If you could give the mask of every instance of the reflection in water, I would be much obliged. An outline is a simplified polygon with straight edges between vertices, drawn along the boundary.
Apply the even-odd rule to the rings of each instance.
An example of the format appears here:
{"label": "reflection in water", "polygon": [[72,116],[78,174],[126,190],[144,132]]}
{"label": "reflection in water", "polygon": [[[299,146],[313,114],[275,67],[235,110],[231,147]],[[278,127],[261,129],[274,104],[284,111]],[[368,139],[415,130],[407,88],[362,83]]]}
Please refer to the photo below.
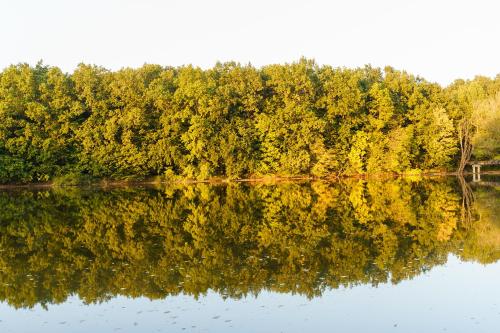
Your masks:
{"label": "reflection in water", "polygon": [[464,221],[463,184],[454,177],[422,180],[402,179],[383,181],[350,180],[338,183],[320,182],[246,185],[242,184],[212,185],[202,184],[161,188],[121,188],[104,190],[71,188],[44,190],[21,190],[0,192],[0,299],[17,308],[63,302],[76,293],[86,304],[103,301],[119,295],[157,299],[182,293],[198,297],[212,290],[226,298],[236,299],[266,290],[282,293],[298,293],[313,299],[329,289],[362,284],[376,285],[387,282],[399,283],[445,263],[450,252],[463,260],[491,263],[500,259],[499,188],[492,185],[472,185],[473,198],[466,208],[469,219]]}

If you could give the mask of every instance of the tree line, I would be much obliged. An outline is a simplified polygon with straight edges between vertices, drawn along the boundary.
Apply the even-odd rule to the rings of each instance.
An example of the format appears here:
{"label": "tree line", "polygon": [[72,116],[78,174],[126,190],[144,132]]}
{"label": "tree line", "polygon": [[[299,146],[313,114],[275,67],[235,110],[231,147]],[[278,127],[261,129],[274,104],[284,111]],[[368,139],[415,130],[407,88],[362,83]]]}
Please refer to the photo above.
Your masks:
{"label": "tree line", "polygon": [[0,72],[0,183],[53,181],[70,182],[99,178],[120,179],[143,179],[147,177],[201,179],[216,177],[232,178],[311,175],[316,177],[373,173],[413,173],[431,170],[455,170],[460,162],[462,146],[472,147],[473,158],[494,158],[500,156],[500,75],[494,79],[479,77],[469,81],[459,80],[445,88],[391,67],[381,68],[366,67],[353,69],[317,65],[313,60],[301,59],[295,63],[257,68],[232,62],[220,63],[206,70],[191,66],[167,67],[148,65],[135,69],[127,68],[113,72],[98,66],[80,64],[71,75],[41,63],[31,67],[27,64],[12,65]]}

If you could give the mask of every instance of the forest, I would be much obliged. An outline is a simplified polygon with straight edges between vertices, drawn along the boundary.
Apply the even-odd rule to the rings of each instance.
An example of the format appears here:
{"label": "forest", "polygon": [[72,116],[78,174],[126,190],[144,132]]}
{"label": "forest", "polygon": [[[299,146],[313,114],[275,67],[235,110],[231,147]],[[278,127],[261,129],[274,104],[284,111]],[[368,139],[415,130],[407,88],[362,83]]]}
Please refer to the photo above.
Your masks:
{"label": "forest", "polygon": [[413,278],[447,262],[450,253],[465,261],[475,261],[484,264],[497,262],[500,258],[500,227],[498,223],[500,187],[474,187],[475,203],[470,208],[474,219],[472,224],[464,220],[460,186],[455,177],[424,178],[406,177],[393,180],[369,181],[350,178],[337,182],[290,182],[277,185],[231,183],[223,185],[197,184],[150,188],[118,187],[110,190],[76,187],[54,187],[50,189],[0,191],[0,300],[16,307],[46,306],[63,302],[73,295],[77,295],[86,303],[101,302],[119,295],[157,299],[180,294],[201,296],[213,289],[223,297],[240,298],[267,290],[283,293],[297,293],[311,298],[319,296],[326,290],[365,284],[376,286],[387,283],[397,283]]}
{"label": "forest", "polygon": [[97,179],[128,180],[156,179],[161,180],[185,179],[200,180],[218,178],[230,179],[303,176],[320,177],[388,173],[395,174],[462,171],[464,161],[470,159],[500,159],[500,74],[496,78],[478,77],[472,80],[458,80],[446,87],[390,67],[376,68],[369,66],[352,69],[318,65],[313,60],[301,59],[295,63],[270,65],[259,68],[232,62],[216,64],[213,68],[203,69],[191,66],[169,67],[147,64],[137,69],[125,68],[114,72],[95,65],[80,64],[71,74],[39,62],[36,66],[20,64],[5,68],[0,74],[0,183],[50,182],[72,184]]}

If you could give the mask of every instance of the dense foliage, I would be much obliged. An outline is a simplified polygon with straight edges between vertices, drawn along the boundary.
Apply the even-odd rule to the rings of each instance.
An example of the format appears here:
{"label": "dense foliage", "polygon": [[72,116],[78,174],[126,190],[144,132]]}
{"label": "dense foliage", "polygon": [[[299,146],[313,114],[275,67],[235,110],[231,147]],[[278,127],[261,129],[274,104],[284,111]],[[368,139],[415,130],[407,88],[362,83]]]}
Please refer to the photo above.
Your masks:
{"label": "dense foliage", "polygon": [[416,276],[446,262],[449,252],[465,259],[487,263],[499,260],[500,228],[498,221],[498,202],[500,195],[498,188],[474,188],[477,200],[474,206],[481,218],[469,225],[462,220],[461,190],[456,179],[419,180],[406,178],[382,182],[351,180],[341,183],[325,183],[321,182],[247,186],[240,184],[211,186],[202,184],[176,188],[91,190],[76,188],[56,188],[52,190],[19,190],[0,193],[0,299],[16,307],[23,307],[62,302],[75,293],[86,302],[100,302],[116,295],[141,296],[160,298],[181,293],[198,296],[212,289],[224,296],[237,298],[267,290],[298,293],[313,297],[326,289],[363,284],[397,283]]}
{"label": "dense foliage", "polygon": [[137,69],[128,68],[113,72],[100,67],[81,64],[72,74],[63,73],[60,69],[39,64],[34,67],[24,64],[10,66],[0,73],[0,183],[46,181],[59,178],[66,182],[83,178],[140,179],[147,177],[206,179],[212,177],[242,178],[269,175],[281,176],[347,174],[390,172],[399,173],[422,170],[455,168],[459,152],[458,126],[464,118],[474,118],[476,158],[493,158],[500,155],[499,106],[500,76],[495,79],[479,77],[472,81],[458,81],[445,89],[438,85],[389,67],[382,69],[369,67],[354,69],[337,68],[316,65],[313,61],[302,59],[296,63],[258,68],[231,63],[218,64],[206,70],[189,66],[176,68],[147,65]]}

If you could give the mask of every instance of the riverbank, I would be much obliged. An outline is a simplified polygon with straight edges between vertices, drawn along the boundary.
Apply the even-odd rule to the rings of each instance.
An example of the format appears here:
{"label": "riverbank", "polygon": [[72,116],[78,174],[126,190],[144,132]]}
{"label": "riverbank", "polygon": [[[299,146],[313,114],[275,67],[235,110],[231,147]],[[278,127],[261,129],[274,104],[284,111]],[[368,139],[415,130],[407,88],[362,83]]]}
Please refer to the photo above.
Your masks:
{"label": "riverbank", "polygon": [[[184,179],[166,180],[158,179],[158,177],[141,180],[121,180],[99,179],[91,180],[81,183],[72,183],[68,184],[56,182],[22,183],[0,184],[0,190],[4,190],[20,188],[34,188],[77,187],[85,187],[89,186],[96,187],[112,187],[135,186],[146,186],[176,184],[202,184],[200,183],[213,184],[242,183],[276,183],[291,182],[314,181],[338,181],[342,179],[376,179],[380,180],[389,179],[422,177],[426,178],[431,177],[460,176],[457,172],[422,172],[420,173],[400,173],[402,174],[388,173],[360,174],[352,175],[331,175],[324,177],[318,177],[306,175],[300,176],[271,176],[229,179],[231,178],[215,177],[202,180]],[[481,175],[500,175],[500,170],[481,171]],[[464,172],[461,176],[472,176],[473,172]]]}

